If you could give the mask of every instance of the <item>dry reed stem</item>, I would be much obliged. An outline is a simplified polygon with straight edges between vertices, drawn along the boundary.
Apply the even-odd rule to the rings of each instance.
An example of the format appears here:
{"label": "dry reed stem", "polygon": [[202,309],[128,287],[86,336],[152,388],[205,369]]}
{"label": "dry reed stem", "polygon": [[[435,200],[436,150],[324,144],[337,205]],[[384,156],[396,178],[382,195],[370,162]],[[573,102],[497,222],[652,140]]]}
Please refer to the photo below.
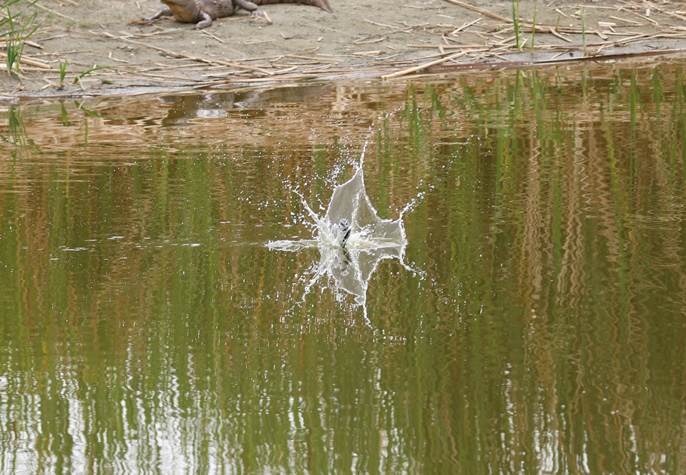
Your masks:
{"label": "dry reed stem", "polygon": [[58,12],[50,9],[44,6],[37,2],[34,5],[39,8],[50,13],[51,14],[67,19],[74,22],[77,22],[77,20],[73,18]]}
{"label": "dry reed stem", "polygon": [[468,22],[464,24],[458,28],[452,31],[452,32],[448,34],[452,36],[457,36],[457,34],[478,23],[482,20],[482,18],[478,18],[470,22]]}
{"label": "dry reed stem", "polygon": [[200,30],[202,34],[203,34],[215,40],[220,43],[225,44],[225,41],[213,34],[205,29]]}
{"label": "dry reed stem", "polygon": [[380,76],[384,80],[403,76],[443,63],[456,59],[460,57],[464,56],[471,51],[461,51],[461,52],[453,54],[435,61],[434,61],[409,68],[386,75]]}
{"label": "dry reed stem", "polygon": [[[23,70],[25,64],[27,64],[34,67],[44,71],[55,71],[56,69],[52,66],[47,63],[33,59],[22,54],[21,61],[21,66]],[[6,59],[6,53],[0,53],[0,58]]]}
{"label": "dry reed stem", "polygon": [[457,0],[444,0],[450,3],[481,14],[488,17],[507,23],[513,23],[512,19],[496,14],[488,10],[468,4],[464,2]]}
{"label": "dry reed stem", "polygon": [[163,53],[171,57],[175,57],[210,64],[214,64],[231,67],[236,69],[257,72],[267,75],[272,75],[272,72],[262,68],[255,67],[237,64],[233,62],[224,61],[203,57],[193,56],[182,53],[172,51],[159,47],[138,41],[125,38],[119,38],[124,41],[153,49]]}
{"label": "dry reed stem", "polygon": [[599,57],[595,56],[581,56],[569,58],[559,58],[539,60],[531,60],[505,61],[501,63],[485,63],[481,62],[473,63],[465,63],[447,66],[443,65],[428,67],[426,73],[438,73],[453,72],[468,69],[516,68],[547,65],[565,63],[570,63],[587,61],[610,60],[615,60],[639,57],[657,56],[686,53],[686,49],[677,48],[676,49],[623,53],[616,53],[604,55]]}

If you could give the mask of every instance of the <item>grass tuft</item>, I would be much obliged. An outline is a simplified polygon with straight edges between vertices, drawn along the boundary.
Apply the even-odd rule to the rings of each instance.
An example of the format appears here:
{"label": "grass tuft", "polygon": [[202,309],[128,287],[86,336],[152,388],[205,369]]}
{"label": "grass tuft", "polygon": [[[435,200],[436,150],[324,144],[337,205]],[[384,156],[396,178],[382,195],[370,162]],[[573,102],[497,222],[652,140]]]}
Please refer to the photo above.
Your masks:
{"label": "grass tuft", "polygon": [[512,18],[515,36],[516,45],[517,49],[521,51],[524,43],[522,39],[522,34],[519,22],[519,0],[512,0]]}
{"label": "grass tuft", "polygon": [[111,69],[114,67],[110,66],[94,66],[94,67],[87,70],[75,76],[75,78],[73,82],[75,84],[79,83],[78,84],[83,88],[81,81],[84,77],[89,75],[99,70],[104,69]]}
{"label": "grass tuft", "polygon": [[6,11],[6,17],[0,20],[0,38],[6,37],[6,67],[9,75],[13,71],[20,72],[21,59],[26,41],[35,33],[39,26],[36,22],[36,11],[34,10],[29,13],[29,9],[33,7],[37,0],[32,0],[25,5],[23,9],[13,11],[14,7],[19,7],[24,4],[20,0],[0,0],[0,10]]}

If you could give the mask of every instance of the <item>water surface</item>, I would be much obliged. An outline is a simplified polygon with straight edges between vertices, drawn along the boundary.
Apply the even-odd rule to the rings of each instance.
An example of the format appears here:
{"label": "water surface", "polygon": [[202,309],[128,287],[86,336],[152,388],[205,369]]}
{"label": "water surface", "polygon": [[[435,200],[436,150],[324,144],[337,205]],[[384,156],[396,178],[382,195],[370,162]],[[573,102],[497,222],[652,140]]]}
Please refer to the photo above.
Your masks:
{"label": "water surface", "polygon": [[[652,65],[612,64],[494,72],[403,81],[292,85],[270,90],[243,90],[4,107],[0,161],[0,471],[4,473],[686,473],[686,256],[684,67],[678,62]],[[312,239],[308,216],[298,193],[320,215],[325,212],[335,187],[353,176],[365,140],[369,142],[363,170],[368,197],[382,219],[398,219],[404,206],[419,194],[424,198],[403,217],[407,243],[403,259],[382,260],[368,279],[364,305],[326,276],[308,288],[321,257],[316,247],[285,253],[266,247],[268,241]]]}

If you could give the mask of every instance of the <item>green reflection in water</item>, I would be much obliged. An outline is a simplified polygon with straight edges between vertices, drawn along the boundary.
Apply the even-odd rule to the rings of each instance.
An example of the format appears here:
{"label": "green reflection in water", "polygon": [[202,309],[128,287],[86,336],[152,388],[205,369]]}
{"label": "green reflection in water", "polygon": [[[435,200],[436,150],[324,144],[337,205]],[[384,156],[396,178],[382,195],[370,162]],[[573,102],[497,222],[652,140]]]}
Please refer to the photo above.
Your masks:
{"label": "green reflection in water", "polygon": [[[340,104],[342,96],[328,90],[292,91],[268,100],[246,95],[180,96],[142,103],[143,113],[114,104],[85,115],[63,106],[10,109],[10,128],[1,129],[8,149],[22,151],[0,162],[0,472],[158,472],[569,473],[685,473],[684,402],[686,315],[683,73],[680,65],[657,68],[528,70],[403,84],[348,86],[363,99],[346,112],[319,109],[321,102]],[[367,111],[383,116],[374,123],[365,179],[371,199],[383,217],[391,217],[420,190],[426,199],[406,219],[409,261],[427,273],[423,281],[392,260],[381,264],[370,280],[367,301],[370,326],[350,299],[325,284],[303,297],[309,267],[320,258],[316,250],[280,254],[263,246],[269,240],[307,237],[301,204],[291,190],[299,188],[316,208],[326,206],[335,182],[345,181],[369,131]],[[305,138],[277,127],[285,108],[302,121],[310,109],[324,132]],[[34,131],[53,123],[60,127],[52,141],[40,140]],[[127,142],[116,134],[141,133]]]}

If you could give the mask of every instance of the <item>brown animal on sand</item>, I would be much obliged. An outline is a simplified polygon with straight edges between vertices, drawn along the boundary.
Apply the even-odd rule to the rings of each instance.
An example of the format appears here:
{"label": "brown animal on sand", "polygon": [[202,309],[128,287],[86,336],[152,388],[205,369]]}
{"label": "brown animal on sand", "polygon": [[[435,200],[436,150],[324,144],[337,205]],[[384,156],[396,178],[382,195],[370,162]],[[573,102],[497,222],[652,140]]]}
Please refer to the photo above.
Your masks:
{"label": "brown animal on sand", "polygon": [[259,6],[270,4],[289,3],[304,4],[318,7],[330,13],[334,13],[327,0],[160,0],[168,6],[149,18],[144,20],[151,21],[164,16],[172,16],[179,22],[195,23],[197,29],[209,27],[215,19],[231,16],[239,9],[247,10],[252,15],[263,16]]}

